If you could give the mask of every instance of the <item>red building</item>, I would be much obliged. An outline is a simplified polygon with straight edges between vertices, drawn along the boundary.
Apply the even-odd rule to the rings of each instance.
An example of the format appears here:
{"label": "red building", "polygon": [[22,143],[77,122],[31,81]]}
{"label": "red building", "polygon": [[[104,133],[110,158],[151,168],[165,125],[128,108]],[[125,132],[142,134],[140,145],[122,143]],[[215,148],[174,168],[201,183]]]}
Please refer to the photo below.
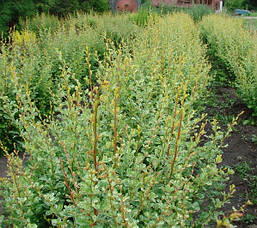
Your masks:
{"label": "red building", "polygon": [[222,4],[222,0],[151,0],[152,4],[157,7],[159,7],[160,4],[172,5],[181,6],[191,6],[193,4],[203,4],[208,6],[214,9],[215,10],[221,10]]}
{"label": "red building", "polygon": [[[217,10],[221,11],[222,9],[222,0],[150,0],[152,5],[156,7],[158,7],[162,4],[172,6],[170,5],[185,7],[189,7],[193,5],[194,4],[202,4],[206,5],[215,10]],[[113,12],[114,11],[122,11],[133,12],[137,12],[137,11],[141,4],[141,0],[109,0],[110,6]]]}

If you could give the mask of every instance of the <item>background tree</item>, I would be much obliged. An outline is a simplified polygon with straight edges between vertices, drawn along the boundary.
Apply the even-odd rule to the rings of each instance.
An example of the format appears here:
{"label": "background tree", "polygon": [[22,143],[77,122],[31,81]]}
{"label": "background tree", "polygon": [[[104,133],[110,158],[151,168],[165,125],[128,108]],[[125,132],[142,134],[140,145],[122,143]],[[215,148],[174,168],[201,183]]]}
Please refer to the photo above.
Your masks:
{"label": "background tree", "polygon": [[255,0],[246,0],[244,1],[244,5],[247,9],[248,8],[252,10],[255,10],[253,9],[257,10],[257,1]]}
{"label": "background tree", "polygon": [[33,0],[8,0],[6,1],[2,0],[0,6],[0,32],[5,34],[8,30],[11,27],[15,25],[18,21],[19,17],[26,17],[33,16],[37,11],[34,3]]}
{"label": "background tree", "polygon": [[228,10],[233,10],[237,8],[242,9],[256,10],[257,8],[257,1],[255,0],[224,0],[225,6]]}
{"label": "background tree", "polygon": [[98,12],[102,12],[109,9],[108,0],[0,0],[0,33],[7,34],[9,28],[17,24],[20,17],[24,18],[25,17],[31,17],[37,13],[41,13],[43,12],[52,14],[60,16],[64,16],[69,13],[76,11],[82,11],[87,12],[93,10]]}

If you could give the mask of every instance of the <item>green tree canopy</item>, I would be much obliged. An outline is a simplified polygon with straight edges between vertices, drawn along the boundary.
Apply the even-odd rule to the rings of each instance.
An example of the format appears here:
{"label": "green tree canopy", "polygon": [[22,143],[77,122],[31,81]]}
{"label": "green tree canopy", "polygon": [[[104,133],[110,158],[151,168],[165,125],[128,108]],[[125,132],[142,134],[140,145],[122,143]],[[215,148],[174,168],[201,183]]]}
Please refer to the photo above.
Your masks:
{"label": "green tree canopy", "polygon": [[246,9],[257,9],[257,1],[255,0],[224,0],[225,6],[228,10],[233,10],[237,8]]}
{"label": "green tree canopy", "polygon": [[87,12],[92,9],[98,12],[102,12],[109,9],[108,0],[0,0],[0,32],[6,34],[9,28],[16,24],[20,17],[29,17],[35,15],[36,13],[40,13],[44,12],[60,16],[64,16],[68,13],[76,11],[83,11]]}

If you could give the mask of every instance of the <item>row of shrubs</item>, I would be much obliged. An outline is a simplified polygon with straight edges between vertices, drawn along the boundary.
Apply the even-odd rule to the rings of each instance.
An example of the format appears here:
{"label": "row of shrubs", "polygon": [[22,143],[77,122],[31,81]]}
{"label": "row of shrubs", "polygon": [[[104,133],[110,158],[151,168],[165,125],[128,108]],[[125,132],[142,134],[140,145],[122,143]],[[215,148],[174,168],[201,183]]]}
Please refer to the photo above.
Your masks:
{"label": "row of shrubs", "polygon": [[138,12],[131,17],[136,24],[142,26],[148,25],[148,21],[150,21],[158,16],[165,16],[168,14],[181,13],[185,13],[191,16],[195,22],[197,22],[201,21],[202,17],[211,14],[215,12],[212,9],[205,5],[201,4],[194,4],[193,6],[189,7],[180,7],[172,5],[171,6],[167,5],[160,5],[160,7],[155,7],[148,1],[143,4],[142,5]]}
{"label": "row of shrubs", "polygon": [[[133,39],[138,32],[138,27],[126,16],[115,16],[106,15],[105,17],[82,14],[65,21],[59,21],[58,18],[42,14],[32,20],[23,21],[24,30],[20,31],[13,31],[10,36],[9,41],[1,43],[0,68],[0,117],[0,139],[10,152],[14,149],[14,142],[20,151],[22,139],[19,136],[19,131],[17,127],[16,120],[18,117],[18,113],[15,107],[10,107],[16,103],[16,96],[18,88],[25,93],[28,85],[31,95],[31,99],[35,102],[40,116],[43,118],[51,113],[51,104],[52,100],[51,93],[55,93],[61,76],[64,65],[74,73],[75,79],[80,81],[84,89],[89,87],[88,76],[88,62],[91,64],[92,79],[95,83],[95,72],[99,65],[98,61],[102,60],[106,51],[106,44],[107,40],[112,40],[116,46],[123,40]],[[71,77],[69,85],[75,84]],[[17,81],[10,79],[17,76]]]}
{"label": "row of shrubs", "polygon": [[[218,73],[217,81],[222,81],[226,83],[231,83],[235,84],[239,95],[249,108],[253,110],[253,115],[257,117],[257,43],[257,35],[256,31],[249,31],[244,28],[242,20],[220,15],[210,15],[212,16],[205,17],[200,24],[201,35],[204,41],[208,46],[208,54],[215,67],[221,69]],[[219,73],[225,70],[225,74],[221,74]]]}
{"label": "row of shrubs", "polygon": [[[218,210],[227,199],[225,194],[221,200],[222,181],[226,180],[230,170],[217,168],[217,163],[221,162],[220,151],[224,134],[220,132],[215,121],[213,123],[213,133],[206,142],[202,141],[206,123],[203,116],[199,116],[193,108],[195,103],[204,96],[208,84],[210,67],[205,58],[206,48],[202,45],[199,32],[192,19],[183,13],[159,19],[135,34],[134,40],[117,44],[103,36],[97,35],[97,29],[107,18],[92,18],[97,22],[88,26],[82,22],[79,30],[72,26],[67,30],[62,30],[53,34],[44,34],[38,38],[33,35],[26,41],[24,31],[22,39],[15,36],[11,47],[2,49],[1,62],[8,87],[4,88],[9,94],[5,98],[13,97],[12,108],[5,103],[6,110],[17,109],[19,113],[18,125],[25,143],[24,147],[29,159],[24,168],[20,158],[12,154],[8,155],[9,179],[5,179],[1,187],[4,199],[4,204],[8,219],[4,222],[19,227],[90,227],[118,227],[122,226],[135,227],[185,227],[202,226],[218,218]],[[39,97],[51,100],[48,110],[48,117],[43,118],[40,110],[42,102]],[[105,51],[101,59],[98,54],[88,54],[88,49],[102,46]],[[118,29],[127,18],[122,16]],[[108,18],[113,24],[117,23],[115,19]],[[206,200],[210,202],[209,207],[205,206]],[[81,16],[76,23],[83,21]],[[97,66],[94,71],[94,62]]]}
{"label": "row of shrubs", "polygon": [[[55,26],[59,23],[59,19],[63,20],[77,14],[76,12],[89,12],[90,9],[92,9],[96,12],[104,12],[109,10],[109,4],[107,0],[100,0],[82,1],[74,0],[69,2],[62,2],[54,1],[50,3],[48,0],[40,1],[36,3],[32,0],[22,0],[21,2],[8,0],[8,1],[4,3],[1,11],[0,12],[0,34],[7,38],[9,29],[15,27],[20,30],[24,30],[24,20],[28,22],[33,26],[42,20],[39,15],[43,14],[47,14],[44,20],[48,24],[43,24],[40,26],[47,26],[52,25],[52,29],[56,28]],[[192,16],[195,21],[199,21],[205,15],[209,14],[213,12],[210,8],[204,5],[197,4],[192,7],[180,7],[170,6],[164,5],[159,8],[153,7],[150,3],[150,1],[144,1],[139,11],[135,16],[137,24],[143,25],[147,20],[148,22],[150,14],[149,12],[153,13],[153,12],[159,15],[164,15],[168,13],[181,12],[187,13]]]}
{"label": "row of shrubs", "polygon": [[[61,63],[59,57],[59,52],[63,53],[65,64],[75,69],[76,78],[80,80],[84,87],[88,86],[84,78],[88,71],[85,49],[87,44],[88,48],[88,53],[91,54],[90,62],[93,76],[98,66],[94,53],[97,51],[99,59],[102,59],[106,50],[106,40],[110,39],[114,42],[116,46],[123,40],[134,39],[142,27],[146,26],[157,21],[159,17],[159,13],[164,14],[172,11],[162,12],[150,12],[145,7],[136,14],[123,16],[119,15],[112,16],[107,14],[104,17],[92,14],[79,14],[67,16],[65,19],[58,19],[58,17],[44,14],[38,15],[30,19],[20,20],[19,25],[23,28],[21,32],[15,30],[11,32],[8,41],[2,41],[1,46],[3,55],[1,57],[1,72],[4,76],[1,79],[1,97],[7,97],[0,99],[1,104],[0,113],[1,118],[0,123],[0,140],[11,152],[14,148],[14,142],[19,151],[21,148],[21,143],[22,139],[19,135],[19,131],[15,123],[18,116],[17,111],[14,119],[11,115],[15,109],[11,108],[11,113],[6,110],[5,104],[12,104],[15,99],[15,92],[11,91],[13,87],[7,83],[11,71],[6,68],[10,61],[10,56],[13,59],[12,64],[14,68],[22,68],[24,82],[34,80],[34,89],[32,89],[32,96],[36,101],[39,111],[42,116],[49,114],[50,104],[49,88],[53,90],[61,72]],[[23,56],[21,61],[20,56]]]}

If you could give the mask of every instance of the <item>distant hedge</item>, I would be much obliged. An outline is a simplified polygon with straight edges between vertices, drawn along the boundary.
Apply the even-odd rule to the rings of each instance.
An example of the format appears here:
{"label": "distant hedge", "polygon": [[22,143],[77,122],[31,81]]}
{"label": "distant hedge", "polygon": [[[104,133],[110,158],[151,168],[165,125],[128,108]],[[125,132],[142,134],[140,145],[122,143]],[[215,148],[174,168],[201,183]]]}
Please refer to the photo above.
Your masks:
{"label": "distant hedge", "polygon": [[108,0],[48,0],[4,0],[6,1],[0,0],[0,31],[4,36],[8,33],[8,29],[13,26],[17,24],[20,17],[24,18],[33,16],[37,13],[41,13],[43,12],[52,14],[60,16],[63,16],[69,13],[76,11],[82,11],[87,12],[93,10],[98,12],[102,12],[109,9]]}
{"label": "distant hedge", "polygon": [[257,32],[246,31],[242,25],[243,21],[236,18],[220,16],[221,15],[212,15],[204,18],[200,24],[200,29],[203,40],[208,44],[210,59],[218,64],[219,67],[225,69],[228,74],[225,80],[234,82],[236,86],[238,95],[243,99],[248,108],[253,109],[253,116],[257,116],[257,67],[256,63],[257,55]]}

